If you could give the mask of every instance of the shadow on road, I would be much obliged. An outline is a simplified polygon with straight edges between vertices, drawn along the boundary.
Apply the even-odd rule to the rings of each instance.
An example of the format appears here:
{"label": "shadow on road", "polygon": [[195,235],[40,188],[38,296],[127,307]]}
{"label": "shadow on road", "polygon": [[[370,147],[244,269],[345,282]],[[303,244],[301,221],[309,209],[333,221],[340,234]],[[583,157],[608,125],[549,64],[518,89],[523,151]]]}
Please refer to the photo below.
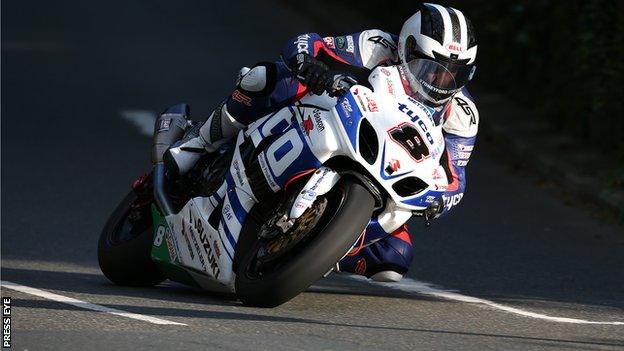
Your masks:
{"label": "shadow on road", "polygon": [[[121,296],[135,298],[145,298],[186,303],[193,303],[205,305],[234,306],[241,306],[232,294],[214,293],[168,281],[152,288],[118,286],[111,283],[102,274],[70,272],[19,268],[8,268],[2,267],[2,273],[3,279],[41,289],[65,291],[73,293],[79,293],[109,296]],[[425,301],[440,301],[432,297],[406,292],[347,279],[340,275],[333,274],[319,281],[306,291],[310,293],[344,295],[370,296]],[[559,303],[563,302],[570,303],[570,301],[564,301],[557,299],[549,299],[542,296],[510,296],[500,295],[495,298],[500,302],[508,302],[513,304],[549,301]],[[610,304],[600,301],[583,300],[573,302],[585,308],[589,305],[621,309],[621,302]]]}
{"label": "shadow on road", "polygon": [[[543,338],[487,333],[481,333],[435,329],[411,328],[328,322],[305,318],[300,318],[251,313],[230,312],[175,308],[152,307],[116,304],[106,304],[109,307],[137,313],[163,317],[178,317],[223,320],[245,321],[256,322],[287,323],[309,324],[335,327],[368,329],[449,335],[455,335],[481,337],[496,339],[522,341],[535,344],[546,344],[550,346],[557,345],[569,348],[575,345],[584,350],[599,349],[603,346],[624,346],[624,340],[597,338],[590,341],[584,341],[549,338]],[[18,307],[57,310],[82,310],[77,307],[45,300],[23,299],[16,299],[14,305]]]}

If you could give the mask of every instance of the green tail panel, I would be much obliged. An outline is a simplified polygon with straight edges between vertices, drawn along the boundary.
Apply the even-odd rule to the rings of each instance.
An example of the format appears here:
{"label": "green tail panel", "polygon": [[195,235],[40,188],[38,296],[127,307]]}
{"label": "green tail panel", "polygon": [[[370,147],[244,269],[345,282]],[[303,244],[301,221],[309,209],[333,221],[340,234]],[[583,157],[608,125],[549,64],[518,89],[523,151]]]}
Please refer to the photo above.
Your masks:
{"label": "green tail panel", "polygon": [[179,253],[176,247],[174,238],[166,220],[155,205],[152,205],[152,211],[154,234],[154,239],[151,253],[151,257],[161,270],[170,280],[195,287],[199,287],[199,285],[184,268],[179,265]]}

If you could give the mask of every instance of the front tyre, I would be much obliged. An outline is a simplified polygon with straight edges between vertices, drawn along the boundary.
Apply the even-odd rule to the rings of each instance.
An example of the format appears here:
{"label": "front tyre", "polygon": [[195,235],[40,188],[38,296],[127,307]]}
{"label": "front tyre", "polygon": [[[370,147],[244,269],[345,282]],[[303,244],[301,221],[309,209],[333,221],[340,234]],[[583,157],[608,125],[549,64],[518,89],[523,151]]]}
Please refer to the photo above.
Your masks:
{"label": "front tyre", "polygon": [[291,255],[283,255],[279,257],[280,262],[268,271],[258,272],[260,252],[266,251],[266,242],[254,235],[250,235],[246,239],[251,241],[244,246],[249,248],[243,255],[238,266],[235,285],[237,296],[245,305],[263,307],[275,307],[293,298],[319,279],[333,267],[351,247],[368,224],[375,205],[373,197],[368,190],[359,184],[347,180],[339,182],[326,196],[327,205],[323,215],[310,229],[309,237],[292,249]]}
{"label": "front tyre", "polygon": [[103,229],[99,239],[98,248],[98,259],[100,267],[104,275],[115,284],[129,286],[153,286],[166,279],[151,259],[151,252],[153,237],[153,229],[149,203],[142,205],[138,204],[139,199],[134,191],[131,191],[114,210]]}

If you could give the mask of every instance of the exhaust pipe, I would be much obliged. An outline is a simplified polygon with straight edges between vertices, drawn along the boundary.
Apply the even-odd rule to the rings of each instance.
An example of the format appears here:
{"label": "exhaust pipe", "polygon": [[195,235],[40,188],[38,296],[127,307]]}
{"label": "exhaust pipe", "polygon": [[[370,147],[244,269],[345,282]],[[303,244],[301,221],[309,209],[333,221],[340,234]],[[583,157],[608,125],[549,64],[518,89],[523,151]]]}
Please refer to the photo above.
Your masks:
{"label": "exhaust pipe", "polygon": [[190,113],[190,107],[186,104],[179,104],[171,107],[166,110],[156,119],[155,123],[151,158],[153,166],[154,198],[157,204],[165,216],[173,214],[173,207],[165,191],[165,179],[166,181],[165,167],[163,161],[163,156],[166,150],[174,143],[182,138],[186,129],[189,124],[188,117]]}

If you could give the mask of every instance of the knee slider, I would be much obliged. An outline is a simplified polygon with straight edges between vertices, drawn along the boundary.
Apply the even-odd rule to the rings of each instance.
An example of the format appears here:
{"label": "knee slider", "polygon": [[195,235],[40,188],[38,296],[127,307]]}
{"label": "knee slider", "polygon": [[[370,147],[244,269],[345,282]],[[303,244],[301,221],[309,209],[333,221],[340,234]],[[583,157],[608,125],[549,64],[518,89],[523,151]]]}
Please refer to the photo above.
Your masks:
{"label": "knee slider", "polygon": [[274,90],[276,82],[277,71],[274,63],[268,62],[262,62],[255,65],[241,77],[238,87],[240,89],[249,96],[265,96]]}

